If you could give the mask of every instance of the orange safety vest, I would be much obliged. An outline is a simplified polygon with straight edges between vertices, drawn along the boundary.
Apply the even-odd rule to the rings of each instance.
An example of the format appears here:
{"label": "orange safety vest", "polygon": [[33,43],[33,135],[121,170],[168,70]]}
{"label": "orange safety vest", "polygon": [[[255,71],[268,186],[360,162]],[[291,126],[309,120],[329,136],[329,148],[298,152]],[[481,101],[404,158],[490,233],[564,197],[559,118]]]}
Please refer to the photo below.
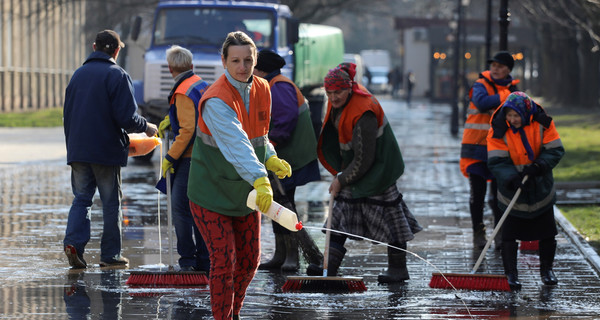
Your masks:
{"label": "orange safety vest", "polygon": [[288,78],[280,74],[271,79],[268,84],[272,87],[275,83],[280,82],[286,82],[292,85],[294,88],[296,92],[298,104],[298,107],[302,106],[306,101],[305,97],[303,95],[297,86]]}
{"label": "orange safety vest", "polygon": [[[498,181],[498,204],[501,210],[505,210],[514,195],[514,190],[507,189],[506,182],[514,176],[522,172],[524,168],[532,163],[523,144],[520,132],[512,132],[507,122],[505,134],[494,138],[494,130],[499,130],[496,126],[487,134],[489,160],[488,165]],[[521,194],[515,203],[510,213],[511,215],[523,218],[533,218],[541,214],[555,203],[556,198],[552,170],[548,171],[539,176],[529,177],[530,181],[523,187]],[[565,151],[553,121],[549,123],[547,129],[538,121],[531,121],[529,125],[524,126],[523,130],[534,154],[534,159],[540,159],[552,168],[560,161]],[[501,115],[495,114],[494,118]]]}
{"label": "orange safety vest", "polygon": [[352,137],[354,126],[364,113],[370,111],[374,113],[377,119],[379,127],[376,140],[375,159],[370,169],[355,183],[350,186],[353,198],[367,197],[380,194],[393,184],[403,174],[404,164],[400,149],[382,108],[375,97],[353,94],[350,100],[342,111],[337,131],[332,123],[331,115],[332,105],[328,101],[328,110],[324,120],[318,144],[318,151],[319,159],[325,169],[334,175],[346,168],[349,163],[354,159],[354,153],[352,147]]}
{"label": "orange safety vest", "polygon": [[246,111],[245,105],[236,88],[222,75],[204,94],[200,100],[196,136],[192,153],[191,165],[188,182],[188,198],[196,204],[208,210],[230,216],[244,216],[253,211],[246,206],[246,199],[253,186],[242,179],[230,162],[223,156],[202,117],[202,109],[207,99],[216,97],[220,99],[233,109],[247,135],[257,157],[260,162],[265,163],[266,159],[270,118],[271,97],[268,81],[254,76],[250,92],[249,111]]}
{"label": "orange safety vest", "polygon": [[[512,87],[521,82],[515,78],[509,85],[503,86],[495,84],[489,70],[481,73],[479,78],[476,82],[483,84],[487,91],[488,95],[492,95],[499,94],[500,98],[500,104],[495,108],[484,112],[480,112],[473,102],[470,102],[464,127],[461,150],[460,169],[464,176],[468,178],[467,168],[473,164],[487,161],[487,146],[486,138],[490,125],[491,115],[503,104],[505,99],[511,92]],[[468,92],[471,99],[473,89]]]}

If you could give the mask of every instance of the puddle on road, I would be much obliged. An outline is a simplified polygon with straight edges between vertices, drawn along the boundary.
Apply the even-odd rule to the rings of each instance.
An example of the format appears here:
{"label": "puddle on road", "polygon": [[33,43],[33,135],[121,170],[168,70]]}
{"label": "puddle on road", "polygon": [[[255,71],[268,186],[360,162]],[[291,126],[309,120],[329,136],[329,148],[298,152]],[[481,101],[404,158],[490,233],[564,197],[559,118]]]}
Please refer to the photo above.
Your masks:
{"label": "puddle on road", "polygon": [[[70,271],[61,247],[71,198],[70,169],[62,162],[0,167],[0,280],[3,285],[0,291],[0,314],[11,319],[64,319],[68,318],[143,319],[211,319],[208,286],[182,289],[158,288],[130,288],[125,285],[129,272],[139,266],[168,263],[168,240],[166,236],[166,197],[158,195],[154,185],[159,170],[158,161],[146,166],[133,161],[123,171],[124,255],[131,260],[131,269],[102,269],[98,267],[101,224],[100,202],[96,196],[92,217],[93,237],[86,249],[85,258],[93,267],[80,271]],[[362,241],[347,241],[348,252],[341,269],[343,275],[363,277],[369,291],[349,294],[282,293],[287,274],[259,271],[249,288],[242,313],[244,319],[466,319],[470,317],[464,303],[474,319],[533,319],[566,318],[591,319],[596,318],[600,285],[598,277],[564,237],[559,239],[559,251],[555,270],[561,283],[555,288],[541,286],[535,256],[521,255],[519,259],[520,277],[524,287],[519,293],[462,291],[458,292],[427,287],[434,269],[410,255],[408,261],[411,280],[399,285],[377,285],[377,277],[387,266],[385,247]],[[428,233],[435,234],[426,238],[418,236],[408,244],[408,249],[436,263],[444,271],[469,272],[474,255],[472,251],[459,246],[470,241],[467,210],[457,209],[457,202],[467,206],[468,189],[447,180],[446,170],[456,170],[445,149],[433,151],[421,150],[428,157],[435,156],[441,158],[434,171],[412,160],[411,170],[402,177],[399,186],[415,186],[409,191],[401,190],[412,211]],[[308,227],[322,227],[326,203],[309,192],[322,189],[307,190],[297,204],[301,219]],[[264,218],[262,232],[263,259],[269,259],[274,248],[271,223]],[[486,272],[502,272],[497,253],[489,252],[483,267]],[[307,229],[321,249],[324,244],[324,234],[317,229]],[[417,115],[405,130],[414,130],[425,117]],[[430,179],[436,183],[420,186],[419,179]],[[420,144],[419,139],[400,143]],[[159,220],[162,233],[159,252]],[[400,113],[391,120],[402,121]],[[410,155],[410,145],[403,152]],[[443,126],[431,130],[447,130]],[[302,260],[301,271],[307,267]]]}

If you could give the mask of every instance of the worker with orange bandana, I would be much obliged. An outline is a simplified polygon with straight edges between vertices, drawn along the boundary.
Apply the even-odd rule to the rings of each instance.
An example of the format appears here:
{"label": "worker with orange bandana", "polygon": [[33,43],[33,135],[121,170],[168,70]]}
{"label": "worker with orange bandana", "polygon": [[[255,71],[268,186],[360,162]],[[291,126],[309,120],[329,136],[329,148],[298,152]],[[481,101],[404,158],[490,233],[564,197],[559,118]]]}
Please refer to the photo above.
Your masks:
{"label": "worker with orange bandana", "polygon": [[[500,208],[505,211],[518,188],[522,191],[502,226],[502,247],[501,252],[505,273],[512,289],[517,290],[522,287],[518,279],[517,264],[518,245],[515,240],[530,241],[539,240],[539,260],[541,280],[546,285],[556,285],[558,281],[552,268],[557,246],[555,238],[557,232],[553,208],[556,198],[552,169],[559,163],[565,152],[552,118],[546,115],[545,111],[523,92],[515,92],[510,94],[501,108],[492,116],[492,128],[487,136],[488,166],[498,183],[498,203]],[[522,179],[527,176],[526,182],[522,186]]]}
{"label": "worker with orange bandana", "polygon": [[[514,65],[514,60],[510,53],[501,50],[488,61],[490,69],[481,73],[469,92],[470,102],[464,127],[461,150],[460,168],[464,176],[469,179],[470,191],[469,205],[473,231],[473,244],[475,249],[482,249],[486,243],[486,229],[483,219],[483,215],[488,181],[490,181],[490,198],[489,203],[493,213],[496,225],[502,214],[498,209],[496,195],[497,186],[495,179],[486,166],[487,159],[486,136],[490,127],[489,122],[491,116],[511,92],[517,90],[516,85],[519,81],[512,78],[510,73]],[[496,249],[500,250],[500,239],[498,235],[495,240],[496,244]]]}
{"label": "worker with orange bandana", "polygon": [[[388,248],[388,269],[378,276],[378,283],[398,283],[410,279],[406,263],[406,254],[407,242],[414,239],[414,234],[423,230],[403,200],[396,183],[404,171],[404,163],[396,138],[381,106],[375,97],[354,81],[356,65],[351,63],[343,63],[328,72],[324,80],[324,85],[328,99],[327,113],[323,125],[318,143],[318,156],[323,166],[334,176],[329,191],[335,198],[330,216],[332,233],[329,250],[328,275],[336,276],[346,251],[344,244],[349,236],[334,231],[340,231],[390,244]],[[308,275],[322,275],[322,269],[318,266],[311,264],[307,270]]]}

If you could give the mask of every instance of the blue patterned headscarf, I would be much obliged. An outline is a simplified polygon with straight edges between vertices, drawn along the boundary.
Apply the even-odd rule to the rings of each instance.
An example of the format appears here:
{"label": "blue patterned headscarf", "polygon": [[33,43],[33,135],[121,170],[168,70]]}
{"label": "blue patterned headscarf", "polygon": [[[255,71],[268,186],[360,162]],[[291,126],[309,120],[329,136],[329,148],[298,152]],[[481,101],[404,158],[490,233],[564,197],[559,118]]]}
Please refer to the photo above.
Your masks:
{"label": "blue patterned headscarf", "polygon": [[523,92],[518,91],[510,94],[505,101],[502,107],[505,108],[510,108],[517,112],[521,116],[522,120],[522,126],[530,125],[531,116],[537,113],[537,106],[529,96]]}
{"label": "blue patterned headscarf", "polygon": [[[537,106],[530,97],[526,94],[522,92],[517,91],[510,94],[507,98],[501,108],[509,108],[515,111],[520,115],[522,120],[521,127],[517,128],[510,126],[513,133],[519,132],[523,145],[527,152],[528,157],[531,161],[535,160],[533,151],[527,139],[527,137],[523,129],[523,127],[530,124],[530,120],[533,115],[537,113]],[[502,110],[505,115],[507,110]]]}

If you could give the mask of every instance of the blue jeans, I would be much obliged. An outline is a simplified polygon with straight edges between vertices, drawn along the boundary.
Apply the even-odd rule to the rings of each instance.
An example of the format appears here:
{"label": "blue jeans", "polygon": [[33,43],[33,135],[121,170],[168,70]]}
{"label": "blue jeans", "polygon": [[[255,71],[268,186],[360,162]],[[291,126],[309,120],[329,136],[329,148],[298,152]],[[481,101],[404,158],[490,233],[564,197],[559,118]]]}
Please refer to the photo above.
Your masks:
{"label": "blue jeans", "polygon": [[103,217],[103,232],[101,238],[101,261],[108,261],[120,257],[122,244],[122,219],[121,202],[122,198],[120,166],[111,166],[78,162],[74,162],[70,164],[72,170],[71,177],[72,189],[75,197],[69,212],[65,237],[63,241],[64,245],[73,245],[77,251],[79,255],[83,255],[86,244],[90,241],[91,231],[91,209],[96,189],[98,189],[102,203]]}
{"label": "blue jeans", "polygon": [[171,201],[173,218],[173,222],[177,239],[177,251],[180,256],[179,261],[180,267],[193,267],[198,270],[209,271],[210,263],[209,254],[204,241],[196,225],[191,212],[187,194],[188,184],[188,178],[190,167],[190,158],[181,158],[177,165],[177,170],[174,176],[172,184]]}

